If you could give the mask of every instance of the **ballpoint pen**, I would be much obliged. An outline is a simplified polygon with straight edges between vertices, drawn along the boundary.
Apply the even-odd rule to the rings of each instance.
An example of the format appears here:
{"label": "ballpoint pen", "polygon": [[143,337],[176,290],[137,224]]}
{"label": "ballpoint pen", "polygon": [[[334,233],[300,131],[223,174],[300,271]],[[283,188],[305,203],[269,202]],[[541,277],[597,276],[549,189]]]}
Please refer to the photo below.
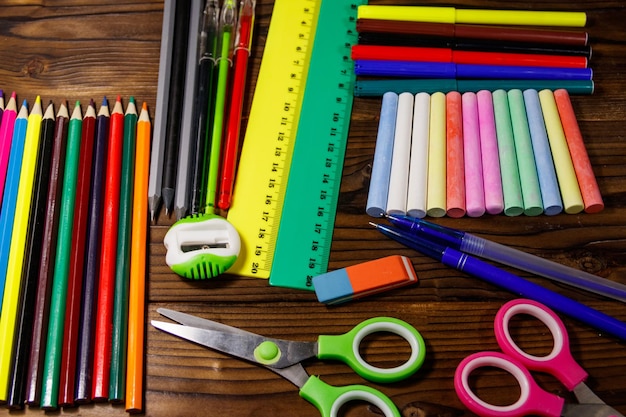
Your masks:
{"label": "ballpoint pen", "polygon": [[221,10],[219,35],[220,39],[219,54],[217,60],[218,72],[215,99],[215,104],[213,122],[213,128],[211,133],[209,165],[206,188],[206,195],[205,204],[207,213],[214,209],[217,192],[223,130],[225,111],[225,106],[229,74],[232,62],[233,50],[233,31],[235,30],[236,18],[236,11],[233,0],[226,0]]}
{"label": "ballpoint pen", "polygon": [[552,309],[589,325],[597,329],[611,334],[626,341],[626,324],[601,312],[541,286],[472,256],[430,239],[418,237],[400,229],[380,224],[369,223],[386,236],[406,246],[441,262],[445,265],[468,274],[505,289],[519,296],[535,300],[544,304]]}
{"label": "ballpoint pen", "polygon": [[216,58],[219,30],[219,14],[220,10],[218,0],[209,0],[206,4],[203,16],[199,40],[199,68],[196,101],[194,106],[195,116],[194,122],[196,139],[190,178],[190,202],[189,209],[191,214],[195,214],[205,210],[204,197],[208,164],[208,157],[210,148],[208,132],[211,132],[214,100]]}
{"label": "ballpoint pen", "polygon": [[255,0],[241,0],[234,54],[234,71],[232,85],[231,99],[227,122],[224,154],[222,164],[222,174],[220,186],[218,204],[221,209],[229,209],[231,196],[235,177],[237,156],[239,145],[239,140],[243,102],[245,93],[245,85],[249,55],[254,23],[255,9]]}
{"label": "ballpoint pen", "polygon": [[399,228],[405,230],[410,234],[434,240],[460,251],[504,264],[541,276],[614,299],[626,302],[626,286],[622,284],[533,255],[480,237],[472,234],[423,220],[404,216],[387,215],[389,221]]}

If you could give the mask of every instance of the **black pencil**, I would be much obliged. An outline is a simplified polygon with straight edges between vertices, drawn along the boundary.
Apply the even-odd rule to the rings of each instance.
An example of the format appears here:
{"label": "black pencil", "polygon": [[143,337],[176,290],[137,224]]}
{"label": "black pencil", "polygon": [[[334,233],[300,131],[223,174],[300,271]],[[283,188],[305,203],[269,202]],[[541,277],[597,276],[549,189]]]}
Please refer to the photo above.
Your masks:
{"label": "black pencil", "polygon": [[60,196],[63,177],[65,154],[65,147],[69,118],[66,104],[62,103],[57,113],[55,124],[53,146],[49,176],[48,190],[46,201],[45,221],[42,242],[41,255],[37,277],[37,288],[33,320],[31,324],[32,330],[26,392],[26,402],[30,405],[38,405],[40,400],[43,365],[47,335],[47,328],[51,287],[55,256],[59,215]]}
{"label": "black pencil", "polygon": [[45,221],[49,179],[56,123],[53,104],[49,103],[41,123],[40,137],[31,210],[30,214],[23,269],[23,279],[21,283],[19,305],[16,319],[15,336],[7,397],[7,408],[12,409],[23,409],[26,401],[26,381],[32,336],[32,326],[36,295]]}

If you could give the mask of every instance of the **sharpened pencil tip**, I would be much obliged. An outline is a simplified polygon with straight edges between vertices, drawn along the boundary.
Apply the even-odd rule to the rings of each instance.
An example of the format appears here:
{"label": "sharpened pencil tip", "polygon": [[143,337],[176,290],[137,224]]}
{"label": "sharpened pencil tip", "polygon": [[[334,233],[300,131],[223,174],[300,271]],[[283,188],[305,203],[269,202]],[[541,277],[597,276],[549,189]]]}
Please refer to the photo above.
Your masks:
{"label": "sharpened pencil tip", "polygon": [[102,106],[108,106],[108,101],[106,97],[107,96],[104,96],[102,102]]}

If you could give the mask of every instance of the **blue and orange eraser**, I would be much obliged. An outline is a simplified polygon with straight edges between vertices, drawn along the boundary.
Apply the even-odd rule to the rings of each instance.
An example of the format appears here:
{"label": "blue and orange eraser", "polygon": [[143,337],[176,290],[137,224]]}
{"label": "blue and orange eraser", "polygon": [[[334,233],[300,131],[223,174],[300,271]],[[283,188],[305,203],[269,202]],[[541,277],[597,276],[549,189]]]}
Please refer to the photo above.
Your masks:
{"label": "blue and orange eraser", "polygon": [[323,303],[330,304],[337,304],[418,282],[418,278],[409,258],[399,255],[395,255],[375,260],[366,262],[313,277],[313,284],[318,300]]}

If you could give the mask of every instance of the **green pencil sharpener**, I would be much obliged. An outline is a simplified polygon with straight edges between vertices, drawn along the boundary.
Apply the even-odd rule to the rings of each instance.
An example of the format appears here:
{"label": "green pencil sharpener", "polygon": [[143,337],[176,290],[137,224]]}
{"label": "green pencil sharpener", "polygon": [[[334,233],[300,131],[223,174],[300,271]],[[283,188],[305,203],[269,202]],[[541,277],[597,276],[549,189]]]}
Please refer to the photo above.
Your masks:
{"label": "green pencil sharpener", "polygon": [[226,219],[214,214],[201,214],[188,216],[175,222],[164,236],[164,244],[167,250],[166,257],[166,263],[175,273],[186,278],[197,280],[213,278],[225,272],[235,263],[241,247],[240,238],[236,230]]}

